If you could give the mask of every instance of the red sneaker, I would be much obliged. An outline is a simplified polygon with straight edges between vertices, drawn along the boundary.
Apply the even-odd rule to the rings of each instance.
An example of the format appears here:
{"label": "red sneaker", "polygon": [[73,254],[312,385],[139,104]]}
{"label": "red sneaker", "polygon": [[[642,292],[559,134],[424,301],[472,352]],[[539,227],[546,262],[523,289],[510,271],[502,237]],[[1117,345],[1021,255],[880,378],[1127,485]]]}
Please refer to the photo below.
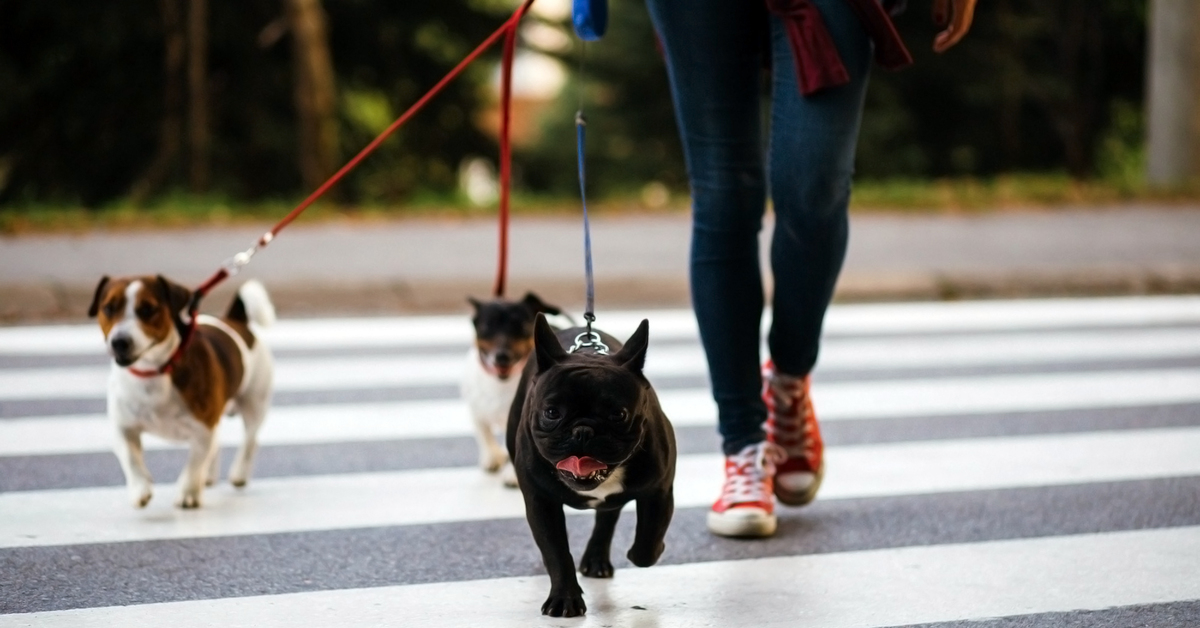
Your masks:
{"label": "red sneaker", "polygon": [[777,466],[773,488],[775,496],[784,504],[798,506],[810,503],[816,496],[824,476],[823,444],[810,393],[811,376],[797,377],[776,372],[772,361],[768,360],[763,369],[764,385],[762,394],[768,410],[766,429],[768,441],[780,445],[787,453],[788,458]]}
{"label": "red sneaker", "polygon": [[775,465],[786,457],[781,447],[766,442],[746,446],[736,455],[727,455],[725,459],[725,480],[721,495],[708,513],[707,524],[709,530],[717,535],[733,537],[764,537],[773,535],[777,526],[772,488]]}

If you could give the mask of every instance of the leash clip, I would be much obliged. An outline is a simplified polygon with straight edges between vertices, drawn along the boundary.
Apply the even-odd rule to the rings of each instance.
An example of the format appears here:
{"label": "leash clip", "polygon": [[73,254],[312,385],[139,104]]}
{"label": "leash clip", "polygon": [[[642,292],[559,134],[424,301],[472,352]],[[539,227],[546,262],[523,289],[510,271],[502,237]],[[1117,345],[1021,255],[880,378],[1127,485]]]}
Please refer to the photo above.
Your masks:
{"label": "leash clip", "polygon": [[229,277],[237,275],[241,270],[245,266],[250,262],[252,257],[262,248],[271,242],[273,238],[272,232],[267,232],[253,245],[246,250],[238,253],[222,262],[222,267]]}
{"label": "leash clip", "polygon": [[257,245],[256,245],[227,259],[222,263],[222,267],[230,278],[237,275],[244,266],[248,264],[250,260],[257,251]]}
{"label": "leash clip", "polygon": [[576,337],[573,345],[568,351],[568,353],[574,353],[583,348],[588,347],[593,348],[595,353],[601,355],[609,355],[609,348],[601,339],[598,333],[591,331],[587,331],[580,334]]}

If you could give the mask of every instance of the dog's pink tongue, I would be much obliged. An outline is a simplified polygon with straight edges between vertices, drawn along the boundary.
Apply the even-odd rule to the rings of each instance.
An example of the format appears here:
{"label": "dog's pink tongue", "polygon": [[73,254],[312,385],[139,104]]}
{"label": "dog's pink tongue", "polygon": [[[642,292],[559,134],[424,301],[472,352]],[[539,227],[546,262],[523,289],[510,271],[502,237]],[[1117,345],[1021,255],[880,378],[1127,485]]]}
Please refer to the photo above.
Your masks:
{"label": "dog's pink tongue", "polygon": [[591,457],[583,457],[571,456],[560,461],[556,465],[557,469],[567,471],[578,477],[585,477],[596,471],[605,469],[609,466]]}

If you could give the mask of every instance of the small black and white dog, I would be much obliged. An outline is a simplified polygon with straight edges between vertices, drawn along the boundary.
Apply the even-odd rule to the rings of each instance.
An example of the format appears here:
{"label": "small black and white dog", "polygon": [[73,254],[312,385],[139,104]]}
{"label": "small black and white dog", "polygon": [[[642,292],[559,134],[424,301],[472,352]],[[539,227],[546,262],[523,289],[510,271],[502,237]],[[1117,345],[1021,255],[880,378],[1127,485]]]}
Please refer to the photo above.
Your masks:
{"label": "small black and white dog", "polygon": [[583,576],[603,578],[613,577],[610,547],[622,506],[635,499],[638,507],[635,539],[626,557],[637,567],[651,567],[663,553],[665,535],[674,511],[673,484],[676,460],[674,432],[643,372],[648,340],[648,321],[644,320],[624,345],[607,334],[574,328],[556,333],[540,314],[534,325],[535,352],[524,369],[510,413],[506,440],[526,506],[527,519],[551,580],[551,593],[542,607],[543,614],[559,617],[581,616],[586,610],[569,546],[563,506],[597,510],[594,529],[578,567]]}
{"label": "small black and white dog", "polygon": [[510,408],[517,389],[519,378],[512,375],[520,372],[533,349],[534,318],[539,312],[560,315],[561,311],[558,307],[544,303],[536,294],[529,292],[519,301],[495,300],[484,302],[472,298],[468,299],[474,310],[472,320],[476,338],[468,352],[466,367],[460,389],[463,398],[467,403],[475,429],[480,467],[491,474],[499,470],[506,485],[516,487],[516,480],[507,453],[497,438],[502,440]]}

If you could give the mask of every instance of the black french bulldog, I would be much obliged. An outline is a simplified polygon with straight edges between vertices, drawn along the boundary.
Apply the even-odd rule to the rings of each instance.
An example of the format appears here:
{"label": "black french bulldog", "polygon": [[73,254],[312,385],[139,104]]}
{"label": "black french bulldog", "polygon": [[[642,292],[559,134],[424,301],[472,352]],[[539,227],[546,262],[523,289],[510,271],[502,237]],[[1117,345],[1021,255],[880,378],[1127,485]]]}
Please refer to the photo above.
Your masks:
{"label": "black french bulldog", "polygon": [[610,547],[622,506],[634,499],[637,503],[636,537],[626,557],[637,567],[653,566],[664,550],[664,538],[673,513],[673,482],[676,460],[674,432],[643,372],[648,339],[648,321],[644,320],[624,345],[607,334],[574,328],[556,333],[539,313],[534,327],[535,349],[524,370],[510,413],[506,435],[507,445],[525,501],[527,519],[551,580],[551,590],[541,613],[559,618],[582,615],[586,610],[570,550],[563,507],[597,510],[594,529],[578,568],[587,577],[612,578]]}

